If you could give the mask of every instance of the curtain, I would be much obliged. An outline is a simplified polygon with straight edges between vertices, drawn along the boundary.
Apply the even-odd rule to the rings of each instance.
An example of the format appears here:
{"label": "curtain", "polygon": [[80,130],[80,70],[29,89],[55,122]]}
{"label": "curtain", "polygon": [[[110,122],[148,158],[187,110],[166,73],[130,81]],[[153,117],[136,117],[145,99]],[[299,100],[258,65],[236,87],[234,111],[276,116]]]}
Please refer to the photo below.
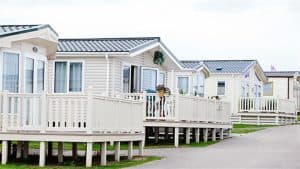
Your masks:
{"label": "curtain", "polygon": [[34,73],[33,75],[34,71],[34,60],[30,58],[26,58],[25,73],[25,92],[28,93],[33,93],[33,81]]}
{"label": "curtain", "polygon": [[54,88],[54,92],[57,93],[63,93],[67,92],[67,62],[55,62],[55,71]]}
{"label": "curtain", "polygon": [[4,52],[3,59],[3,69],[2,82],[3,90],[6,90],[13,93],[17,93],[19,89],[19,55],[14,53],[8,53]]}
{"label": "curtain", "polygon": [[164,73],[160,73],[159,76],[159,84],[161,85],[165,85],[165,74]]}
{"label": "curtain", "polygon": [[37,61],[37,92],[40,93],[43,91],[44,91],[44,79],[45,65],[44,61]]}
{"label": "curtain", "polygon": [[180,93],[183,94],[187,94],[189,89],[189,84],[188,77],[178,77],[178,88]]}
{"label": "curtain", "polygon": [[142,89],[143,91],[147,90],[151,90],[151,92],[155,91],[156,86],[157,82],[157,71],[152,69],[142,69],[143,81],[142,85],[143,83]]}
{"label": "curtain", "polygon": [[82,91],[82,63],[70,63],[70,67],[69,84],[69,91],[72,92],[78,92]]}

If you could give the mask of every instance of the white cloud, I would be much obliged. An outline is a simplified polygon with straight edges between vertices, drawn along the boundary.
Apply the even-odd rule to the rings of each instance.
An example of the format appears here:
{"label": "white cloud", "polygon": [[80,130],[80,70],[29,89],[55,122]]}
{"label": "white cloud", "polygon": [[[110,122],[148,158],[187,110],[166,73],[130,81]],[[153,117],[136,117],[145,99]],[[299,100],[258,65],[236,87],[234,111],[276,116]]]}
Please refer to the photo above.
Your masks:
{"label": "white cloud", "polygon": [[105,1],[87,0],[83,1],[77,0],[54,0],[50,1],[42,0],[29,0],[25,1],[11,0],[3,0],[6,2],[1,4],[0,17],[1,24],[17,24],[48,23],[52,25],[62,37],[101,37],[134,36],[161,36],[163,40],[178,57],[184,59],[224,59],[228,58],[237,59],[258,59],[264,68],[268,70],[271,63],[279,69],[289,70],[294,69],[300,69],[300,35],[299,31],[300,25],[298,21],[300,18],[299,10],[300,6],[297,0],[253,0],[249,1],[237,0],[187,0],[183,1],[141,0],[121,0]]}

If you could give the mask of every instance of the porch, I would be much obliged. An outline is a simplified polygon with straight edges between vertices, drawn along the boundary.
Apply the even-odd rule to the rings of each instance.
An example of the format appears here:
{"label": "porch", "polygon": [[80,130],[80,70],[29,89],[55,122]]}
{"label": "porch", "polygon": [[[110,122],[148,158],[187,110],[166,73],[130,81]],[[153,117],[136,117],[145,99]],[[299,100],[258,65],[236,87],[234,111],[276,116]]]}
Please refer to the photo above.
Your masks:
{"label": "porch", "polygon": [[[107,143],[112,143],[115,147],[115,161],[120,161],[120,143],[124,142],[128,143],[128,159],[131,159],[133,155],[133,142],[139,142],[139,156],[143,153],[144,132],[142,123],[143,117],[141,113],[143,109],[143,104],[141,101],[115,98],[105,96],[93,95],[91,90],[84,94],[25,94],[2,92],[0,94],[0,110],[2,110],[0,124],[1,129],[0,134],[0,139],[2,142],[2,165],[7,163],[10,147],[9,143],[12,141],[17,141],[17,158],[27,159],[29,151],[28,142],[39,142],[39,166],[45,166],[47,156],[51,156],[52,152],[52,143],[58,142],[58,162],[63,162],[63,143],[70,142],[73,146],[73,156],[77,156],[77,143],[86,143],[86,167],[92,166],[93,152],[93,144],[101,144],[101,165],[106,165],[107,147]],[[48,152],[46,150],[48,144]]]}
{"label": "porch", "polygon": [[293,124],[295,123],[297,114],[296,113],[296,105],[294,101],[285,99],[280,99],[276,97],[252,97],[254,98],[248,97],[241,97],[239,101],[239,111],[238,115],[232,117],[233,122],[237,123],[256,124],[265,124],[278,125]]}
{"label": "porch", "polygon": [[144,105],[143,108],[144,123],[145,129],[145,143],[158,143],[160,140],[173,142],[175,147],[179,147],[180,138],[184,138],[186,144],[190,144],[191,139],[197,143],[201,140],[205,142],[210,138],[213,142],[218,138],[221,140],[230,135],[230,131],[232,127],[230,120],[230,104],[227,102],[216,100],[201,98],[203,97],[182,95],[178,94],[168,95],[164,97],[160,97],[156,94],[152,93],[119,93],[114,96],[117,97],[133,100],[143,100]]}

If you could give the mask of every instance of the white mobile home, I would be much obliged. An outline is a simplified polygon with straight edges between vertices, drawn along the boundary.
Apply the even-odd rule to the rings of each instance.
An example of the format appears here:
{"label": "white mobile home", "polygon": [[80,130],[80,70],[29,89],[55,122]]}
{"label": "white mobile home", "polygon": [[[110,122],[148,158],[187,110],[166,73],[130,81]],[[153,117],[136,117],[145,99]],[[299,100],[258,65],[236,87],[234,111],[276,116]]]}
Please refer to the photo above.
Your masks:
{"label": "white mobile home", "polygon": [[209,69],[210,75],[205,81],[205,97],[209,97],[218,96],[221,100],[225,100],[231,102],[231,117],[233,122],[243,123],[268,124],[279,124],[294,123],[295,119],[295,114],[294,103],[289,100],[276,97],[263,97],[263,85],[268,82],[267,78],[258,62],[255,60],[206,60],[204,61],[181,61],[185,67],[191,67],[196,66],[200,63],[204,63],[207,67]]}
{"label": "white mobile home", "polygon": [[300,72],[298,71],[273,71],[269,72],[265,72],[266,76],[268,77],[268,81],[264,86],[264,96],[275,96],[284,99],[294,100],[296,103],[296,109],[297,113],[300,113]]}
{"label": "white mobile home", "polygon": [[[142,155],[145,140],[154,137],[156,141],[162,138],[160,129],[164,129],[164,139],[172,140],[177,147],[183,132],[184,140],[187,144],[193,139],[198,143],[201,137],[206,142],[210,135],[211,140],[222,139],[231,126],[229,115],[229,103],[198,97],[204,94],[204,79],[208,77],[210,73],[205,65],[200,65],[192,69],[183,67],[171,51],[157,37],[80,39],[58,39],[58,34],[48,25],[0,25],[0,108],[1,112],[0,121],[0,139],[2,143],[2,164],[6,163],[11,152],[11,141],[17,141],[17,149],[16,158],[27,158],[29,151],[28,145],[30,141],[36,141],[40,143],[39,158],[39,165],[44,167],[46,158],[52,154],[52,142],[58,142],[58,161],[63,162],[63,142],[72,142],[73,147],[72,156],[77,156],[77,143],[86,143],[86,166],[92,166],[93,148],[94,143],[101,143],[101,164],[106,165],[106,151],[107,142],[112,142],[115,146],[115,160],[120,161],[120,142],[128,142],[128,159],[132,158],[133,152],[132,148],[133,142],[139,142],[139,154]],[[159,83],[169,87],[172,94],[162,97],[153,92]],[[48,143],[48,153],[46,153],[46,143]],[[179,96],[178,91],[183,94]]]}

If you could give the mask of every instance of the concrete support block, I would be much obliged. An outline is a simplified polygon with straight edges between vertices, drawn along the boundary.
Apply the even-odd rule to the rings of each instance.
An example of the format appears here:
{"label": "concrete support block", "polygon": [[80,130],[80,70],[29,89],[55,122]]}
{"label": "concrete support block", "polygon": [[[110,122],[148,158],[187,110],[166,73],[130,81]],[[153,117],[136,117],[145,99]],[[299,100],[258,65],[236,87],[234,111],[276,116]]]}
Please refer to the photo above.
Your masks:
{"label": "concrete support block", "polygon": [[186,140],[186,144],[190,144],[190,132],[191,128],[186,128],[186,138],[185,136]]}
{"label": "concrete support block", "polygon": [[213,128],[212,131],[212,141],[216,141],[216,128]]}
{"label": "concrete support block", "polygon": [[133,157],[133,141],[129,141],[128,144],[128,159],[132,159]]}
{"label": "concrete support block", "polygon": [[1,164],[4,165],[7,163],[8,153],[8,141],[4,141],[6,140],[2,141],[2,153]]}
{"label": "concrete support block", "polygon": [[114,147],[115,145],[114,149],[115,147],[115,161],[118,162],[120,161],[120,141],[118,141],[114,143]]}
{"label": "concrete support block", "polygon": [[58,163],[63,163],[63,142],[59,142],[58,145]]}
{"label": "concrete support block", "polygon": [[40,142],[39,157],[39,165],[40,167],[44,167],[45,166],[46,158],[46,142],[42,141],[43,142]]}
{"label": "concrete support block", "polygon": [[224,138],[224,130],[225,129],[221,128],[220,135],[220,140],[223,140]]}
{"label": "concrete support block", "polygon": [[29,143],[27,140],[25,143],[24,141],[23,148],[23,152],[24,154],[23,155],[24,159],[28,159],[29,151]]}
{"label": "concrete support block", "polygon": [[195,142],[198,143],[200,142],[200,130],[201,129],[197,128],[195,130]]}
{"label": "concrete support block", "polygon": [[92,158],[93,152],[92,147],[93,149],[93,143],[92,142],[88,142],[86,148],[86,167],[91,167],[92,165]]}
{"label": "concrete support block", "polygon": [[106,142],[102,142],[101,145],[101,165],[104,166],[107,164],[107,143]]}
{"label": "concrete support block", "polygon": [[19,159],[21,158],[22,154],[22,146],[23,142],[22,141],[18,141],[17,144],[17,149],[16,158]]}
{"label": "concrete support block", "polygon": [[208,128],[204,128],[203,131],[203,138],[204,142],[207,142],[208,140]]}
{"label": "concrete support block", "polygon": [[144,140],[140,140],[142,141],[139,141],[139,153],[138,151],[139,156],[143,156],[144,154]]}
{"label": "concrete support block", "polygon": [[180,128],[176,127],[174,129],[174,146],[177,147],[179,146],[179,129]]}

